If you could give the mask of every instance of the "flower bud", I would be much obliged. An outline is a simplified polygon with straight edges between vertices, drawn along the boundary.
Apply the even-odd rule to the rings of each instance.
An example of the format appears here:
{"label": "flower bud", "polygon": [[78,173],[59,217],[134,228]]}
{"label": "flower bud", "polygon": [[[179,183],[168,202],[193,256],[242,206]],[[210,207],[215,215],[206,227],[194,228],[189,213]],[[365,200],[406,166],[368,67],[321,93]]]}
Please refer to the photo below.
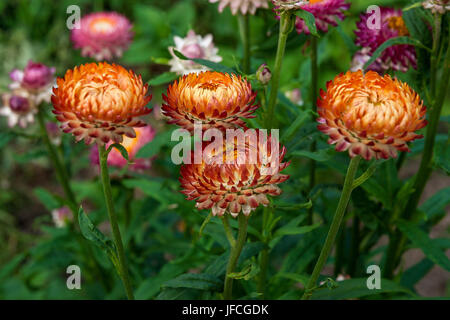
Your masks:
{"label": "flower bud", "polygon": [[264,85],[266,85],[270,82],[272,74],[267,64],[262,64],[258,69],[256,73],[256,74],[258,81]]}
{"label": "flower bud", "polygon": [[55,68],[47,67],[46,65],[39,63],[35,63],[30,61],[25,68],[22,83],[25,87],[32,89],[39,89],[48,85],[53,81],[53,75],[55,71]]}

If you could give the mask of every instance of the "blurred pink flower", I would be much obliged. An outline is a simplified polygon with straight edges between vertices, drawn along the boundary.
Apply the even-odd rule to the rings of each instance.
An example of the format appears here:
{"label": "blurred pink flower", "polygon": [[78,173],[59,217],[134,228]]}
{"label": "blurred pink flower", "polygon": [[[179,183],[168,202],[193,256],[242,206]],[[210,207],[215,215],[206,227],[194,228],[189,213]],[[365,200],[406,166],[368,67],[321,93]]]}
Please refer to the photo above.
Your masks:
{"label": "blurred pink flower", "polygon": [[126,17],[115,12],[96,12],[84,16],[81,20],[79,29],[72,29],[71,39],[76,49],[81,49],[81,55],[91,57],[97,60],[110,60],[116,57],[121,57],[123,53],[128,47],[133,37],[133,32],[131,31],[132,25]]}
{"label": "blurred pink flower", "polygon": [[383,72],[383,68],[381,67],[380,58],[379,58],[373,63],[365,70],[364,69],[364,65],[370,60],[371,56],[370,52],[372,52],[370,48],[365,47],[355,53],[352,60],[350,71],[355,72],[359,70],[366,71],[372,70],[381,73]]}
{"label": "blurred pink flower", "polygon": [[[372,55],[378,47],[391,38],[410,35],[402,17],[402,10],[382,7],[380,8],[381,18],[380,28],[371,25],[369,20],[373,14],[369,13],[362,14],[360,20],[357,24],[356,37],[356,44],[364,48],[370,48],[369,55]],[[390,47],[383,51],[377,62],[383,71],[390,69],[406,72],[411,67],[416,68],[417,64],[415,49],[412,45],[396,45]]]}
{"label": "blurred pink flower", "polygon": [[[345,16],[343,12],[349,9],[351,4],[346,2],[343,0],[310,0],[308,4],[301,6],[302,9],[311,13],[314,15],[317,29],[323,32],[328,32],[328,25],[337,26],[337,20],[344,20]],[[310,34],[310,32],[303,20],[298,17],[297,16],[295,25],[296,29],[299,34],[303,33]]]}
{"label": "blurred pink flower", "polygon": [[73,221],[73,216],[71,210],[67,207],[65,206],[60,208],[52,210],[51,214],[53,219],[53,221],[56,227],[61,228],[65,226],[71,221]]}
{"label": "blurred pink flower", "polygon": [[425,9],[430,9],[433,14],[444,14],[447,12],[445,11],[450,11],[450,0],[427,0],[422,3],[422,4]]}
{"label": "blurred pink flower", "polygon": [[23,128],[34,122],[34,116],[37,112],[37,108],[33,107],[28,97],[9,93],[7,93],[2,95],[2,105],[0,108],[0,115],[8,118],[8,126],[11,127],[18,125]]}
{"label": "blurred pink flower", "polygon": [[[130,162],[134,163],[130,165],[130,169],[135,171],[149,169],[151,166],[151,159],[135,158],[138,151],[145,145],[149,142],[153,140],[155,133],[154,129],[150,125],[144,126],[146,127],[135,128],[136,136],[135,138],[130,138],[126,136],[123,137],[123,142],[120,144],[127,150]],[[128,163],[126,159],[122,155],[116,148],[113,148],[109,154],[107,161],[108,165],[113,166],[120,168],[125,167]],[[96,144],[91,149],[90,159],[92,163],[99,164],[98,150]],[[107,149],[112,143],[112,141],[106,145]]]}
{"label": "blurred pink flower", "polygon": [[169,47],[169,51],[172,57],[172,59],[168,62],[171,67],[170,71],[174,72],[180,75],[188,74],[193,72],[197,73],[208,70],[208,68],[202,65],[196,63],[190,60],[183,60],[177,57],[174,53],[174,48],[188,58],[192,59],[196,58],[208,60],[214,62],[219,62],[223,60],[218,54],[218,48],[214,46],[213,37],[210,33],[204,36],[198,35],[192,30],[190,30],[185,38],[174,36],[175,47]]}
{"label": "blurred pink flower", "polygon": [[243,15],[250,14],[254,15],[257,9],[261,7],[264,8],[268,8],[268,4],[269,0],[209,0],[210,3],[214,3],[219,2],[219,12],[223,11],[225,7],[230,6],[230,9],[233,15],[235,15],[240,11]]}

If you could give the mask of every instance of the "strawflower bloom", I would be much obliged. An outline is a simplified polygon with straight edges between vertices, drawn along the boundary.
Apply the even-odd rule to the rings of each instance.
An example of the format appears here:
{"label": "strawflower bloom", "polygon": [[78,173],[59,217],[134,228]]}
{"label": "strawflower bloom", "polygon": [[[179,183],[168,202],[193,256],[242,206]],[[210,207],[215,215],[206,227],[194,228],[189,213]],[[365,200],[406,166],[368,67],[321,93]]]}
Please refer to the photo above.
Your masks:
{"label": "strawflower bloom", "polygon": [[[381,20],[380,29],[370,26],[371,13],[362,14],[360,20],[357,24],[356,37],[356,44],[365,48],[370,48],[369,54],[372,55],[378,47],[382,45],[386,41],[392,38],[402,36],[408,36],[409,32],[402,17],[402,10],[382,7],[380,8]],[[396,45],[385,49],[377,61],[384,71],[391,69],[406,72],[410,66],[416,69],[417,63],[415,50],[412,45]]]}
{"label": "strawflower bloom", "polygon": [[81,49],[81,55],[91,57],[97,60],[110,60],[116,57],[121,57],[123,53],[128,47],[133,37],[132,26],[128,19],[124,16],[115,12],[96,12],[84,16],[80,22],[80,28],[73,28],[71,34],[71,39],[76,49]]}
{"label": "strawflower bloom", "polygon": [[223,11],[225,7],[230,6],[230,9],[233,15],[235,15],[239,12],[244,15],[249,14],[254,15],[258,8],[268,8],[268,4],[269,0],[209,0],[210,3],[215,3],[219,2],[219,12]]}
{"label": "strawflower bloom", "polygon": [[414,133],[428,124],[425,119],[426,108],[418,95],[408,85],[390,77],[389,75],[381,76],[372,70],[365,74],[360,71],[338,75],[333,81],[328,82],[326,91],[321,90],[321,96],[318,100],[318,112],[320,116],[318,129],[329,136],[328,144],[336,144],[336,151],[344,151],[348,150],[351,157],[359,155],[368,161],[372,158],[381,159],[395,158],[398,151],[409,151],[407,143],[423,136]]}
{"label": "strawflower bloom", "polygon": [[[151,166],[151,159],[145,158],[135,158],[138,151],[145,145],[149,142],[153,140],[155,133],[154,129],[149,125],[141,128],[135,128],[136,136],[135,138],[124,137],[124,138],[121,144],[127,150],[130,162],[132,162],[129,169],[136,171],[149,169]],[[107,164],[110,166],[121,168],[125,167],[129,163],[116,148],[113,148],[108,155]],[[91,150],[91,162],[95,164],[99,164],[98,146],[94,145]],[[108,148],[111,142],[106,145]]]}
{"label": "strawflower bloom", "polygon": [[254,118],[252,114],[259,106],[253,105],[256,96],[256,92],[252,91],[251,84],[239,76],[216,72],[208,71],[199,74],[191,73],[180,78],[168,87],[167,92],[167,96],[163,94],[163,98],[166,103],[162,107],[163,114],[167,117],[170,124],[176,124],[192,132],[194,127],[194,122],[201,122],[204,130],[211,128],[224,129],[229,128],[246,127],[244,121],[240,118]]}
{"label": "strawflower bloom", "polygon": [[422,4],[425,9],[429,9],[434,14],[440,14],[442,15],[446,13],[446,11],[450,11],[450,0],[427,0],[422,3]]}
{"label": "strawflower bloom", "polygon": [[100,63],[89,63],[68,70],[63,78],[57,78],[57,87],[53,91],[52,101],[57,120],[61,122],[61,127],[64,132],[73,134],[78,142],[84,138],[86,145],[94,142],[105,144],[111,140],[116,143],[121,143],[124,135],[131,138],[137,137],[133,127],[142,127],[146,125],[139,117],[150,113],[152,109],[145,107],[151,99],[151,95],[147,95],[148,85],[143,83],[141,76],[137,76],[134,72],[116,64]]}
{"label": "strawflower bloom", "polygon": [[168,64],[171,66],[170,71],[174,72],[181,75],[192,73],[197,73],[208,70],[208,68],[190,60],[182,60],[175,55],[174,48],[188,58],[193,59],[203,59],[218,63],[222,61],[222,57],[218,55],[218,48],[214,46],[213,37],[210,33],[204,36],[198,35],[192,30],[190,30],[185,38],[174,36],[175,47],[169,47],[169,51],[172,57]]}
{"label": "strawflower bloom", "polygon": [[[259,142],[253,145],[247,138],[239,156],[235,141],[224,141],[222,149],[215,150],[205,145],[203,151],[203,159],[201,164],[186,164],[181,167],[180,174],[180,181],[182,189],[182,193],[186,195],[188,200],[195,200],[197,209],[211,209],[214,216],[222,216],[227,213],[236,218],[241,212],[247,216],[261,204],[265,206],[269,204],[268,195],[275,196],[281,194],[281,190],[277,185],[287,180],[290,176],[279,173],[290,164],[282,162],[286,150],[283,146],[281,150],[277,141],[273,149],[270,135],[264,143]],[[257,154],[256,161],[239,161],[238,157],[242,160],[250,159],[253,150]],[[273,170],[268,170],[267,166],[274,163],[278,164]],[[228,156],[233,161],[227,161]]]}
{"label": "strawflower bloom", "polygon": [[[300,6],[301,9],[309,12],[314,15],[317,29],[323,32],[328,32],[329,25],[337,26],[337,20],[344,20],[345,17],[344,12],[350,8],[350,3],[345,2],[345,0],[310,0],[309,3]],[[303,20],[298,17],[297,16],[295,25],[296,29],[299,34],[303,33],[310,34],[310,31],[306,25]]]}

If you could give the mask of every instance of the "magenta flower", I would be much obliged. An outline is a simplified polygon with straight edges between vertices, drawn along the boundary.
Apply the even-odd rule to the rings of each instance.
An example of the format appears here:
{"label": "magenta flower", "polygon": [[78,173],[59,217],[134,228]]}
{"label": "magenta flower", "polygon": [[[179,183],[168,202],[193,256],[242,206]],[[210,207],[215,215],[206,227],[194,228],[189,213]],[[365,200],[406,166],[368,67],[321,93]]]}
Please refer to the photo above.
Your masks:
{"label": "magenta flower", "polygon": [[72,29],[71,39],[76,49],[81,49],[81,54],[84,56],[92,57],[99,61],[102,60],[110,60],[116,57],[121,57],[123,53],[128,47],[133,37],[133,32],[131,31],[132,25],[126,17],[115,12],[99,12],[89,14],[83,17],[80,22],[80,29]]}
{"label": "magenta flower", "polygon": [[[328,32],[328,25],[337,26],[337,20],[344,20],[345,16],[343,12],[349,9],[351,4],[346,2],[343,0],[310,0],[308,5],[307,3],[300,8],[311,13],[314,15],[317,29],[323,32]],[[303,20],[298,17],[297,16],[295,25],[296,29],[299,34],[303,33],[310,34],[310,31],[306,25]]]}
{"label": "magenta flower", "polygon": [[[138,151],[145,145],[149,142],[153,140],[155,133],[154,129],[149,125],[139,128],[135,128],[136,136],[135,138],[131,138],[124,136],[123,141],[121,144],[126,149],[128,153],[129,159],[133,164],[130,165],[130,169],[136,171],[149,169],[151,166],[151,159],[135,158]],[[107,162],[109,166],[114,166],[120,168],[125,167],[128,163],[127,161],[117,149],[113,148],[108,156]],[[95,164],[99,164],[98,150],[96,145],[91,148],[91,155],[90,153],[91,162]],[[112,141],[105,146],[108,148]]]}
{"label": "magenta flower", "polygon": [[[372,14],[368,13],[362,14],[360,20],[357,24],[356,37],[356,44],[364,48],[369,48],[369,54],[372,55],[378,47],[391,38],[410,35],[402,17],[402,10],[382,7],[380,10],[381,16],[379,28],[371,23],[370,18]],[[417,64],[416,55],[414,47],[410,45],[396,45],[390,47],[383,51],[377,62],[383,71],[390,69],[406,72],[410,66],[416,68]]]}
{"label": "magenta flower", "polygon": [[39,90],[43,88],[47,87],[54,82],[55,67],[49,67],[41,63],[37,63],[29,61],[24,70],[20,70],[16,69],[10,72],[10,77],[13,82],[10,86],[11,90],[17,89],[20,87],[30,90]]}

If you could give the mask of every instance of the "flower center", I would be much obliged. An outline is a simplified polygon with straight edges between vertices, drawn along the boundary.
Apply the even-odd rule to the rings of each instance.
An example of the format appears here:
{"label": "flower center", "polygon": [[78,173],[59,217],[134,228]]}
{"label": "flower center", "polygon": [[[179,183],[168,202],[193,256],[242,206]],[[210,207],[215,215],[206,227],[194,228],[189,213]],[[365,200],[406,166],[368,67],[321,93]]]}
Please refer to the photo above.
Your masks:
{"label": "flower center", "polygon": [[399,36],[404,36],[409,35],[409,33],[404,21],[402,17],[398,16],[394,16],[387,19],[389,29],[397,31]]}
{"label": "flower center", "polygon": [[115,21],[104,17],[102,18],[94,19],[90,24],[90,28],[92,32],[97,33],[109,33],[113,31],[115,26]]}
{"label": "flower center", "polygon": [[217,89],[220,85],[221,84],[206,82],[208,83],[203,83],[199,85],[199,88],[212,91],[216,91]]}
{"label": "flower center", "polygon": [[191,59],[200,58],[204,57],[204,52],[201,46],[197,44],[191,44],[183,46],[182,50],[181,50],[183,54],[187,57]]}
{"label": "flower center", "polygon": [[12,96],[9,101],[9,105],[11,110],[15,112],[27,112],[29,109],[29,103],[27,99],[23,97],[17,96]]}

